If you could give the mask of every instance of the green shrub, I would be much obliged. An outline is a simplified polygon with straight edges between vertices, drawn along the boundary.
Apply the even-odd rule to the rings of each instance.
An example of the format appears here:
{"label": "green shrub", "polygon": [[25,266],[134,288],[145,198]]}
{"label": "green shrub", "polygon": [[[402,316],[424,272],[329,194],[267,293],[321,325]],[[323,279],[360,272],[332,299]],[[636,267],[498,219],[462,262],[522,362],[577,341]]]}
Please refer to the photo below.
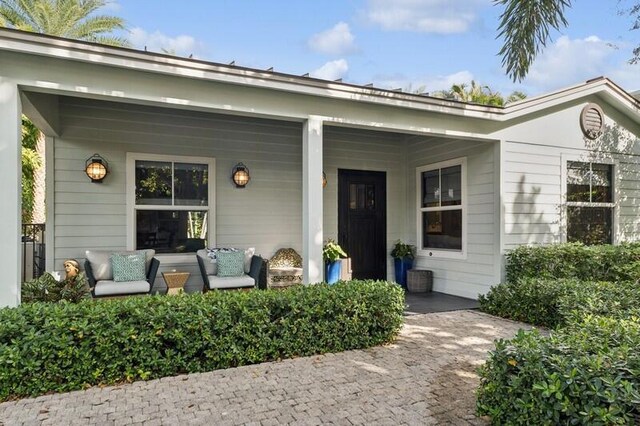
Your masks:
{"label": "green shrub", "polygon": [[61,281],[57,281],[50,273],[45,273],[41,276],[33,280],[23,283],[21,289],[21,297],[23,303],[38,302],[58,302],[63,300],[71,302],[76,302],[88,298],[90,291],[88,283],[84,273],[80,272],[77,276],[65,279]]}
{"label": "green shrub", "polygon": [[635,281],[640,279],[640,244],[636,243],[632,244],[586,246],[579,243],[567,243],[542,246],[521,246],[507,253],[506,272],[506,282],[514,282],[525,278],[576,279],[590,281]]}
{"label": "green shrub", "polygon": [[152,379],[185,373],[200,372],[285,358],[368,347],[391,341],[402,326],[404,301],[401,289],[396,285],[384,282],[355,281],[333,285],[302,286],[282,291],[224,292],[174,296],[133,297],[127,299],[54,304],[34,303],[0,311],[0,399],[80,389],[93,385]]}
{"label": "green shrub", "polygon": [[574,323],[554,333],[549,337],[543,337],[535,330],[530,332],[522,331],[512,340],[499,340],[487,363],[480,369],[481,381],[477,404],[479,414],[491,416],[493,424],[534,424],[538,425],[575,424],[603,425],[624,424],[637,424],[640,420],[640,323],[638,318],[627,320],[593,316],[587,316],[582,322]]}
{"label": "green shrub", "polygon": [[625,319],[640,314],[640,286],[635,282],[620,282],[616,283],[579,281],[575,279],[563,279],[555,280],[526,278],[516,282],[503,283],[493,287],[486,295],[479,297],[480,309],[484,312],[501,317],[536,325],[552,328],[564,325],[575,319],[579,320],[586,315],[603,315]]}

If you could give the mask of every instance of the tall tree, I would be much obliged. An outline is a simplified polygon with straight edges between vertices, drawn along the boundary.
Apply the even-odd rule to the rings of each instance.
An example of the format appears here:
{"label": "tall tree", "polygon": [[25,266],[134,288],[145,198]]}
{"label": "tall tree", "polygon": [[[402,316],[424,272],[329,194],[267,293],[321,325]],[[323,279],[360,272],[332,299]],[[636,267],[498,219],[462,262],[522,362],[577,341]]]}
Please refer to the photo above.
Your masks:
{"label": "tall tree", "polygon": [[[0,0],[0,26],[63,37],[117,46],[129,46],[126,38],[112,34],[117,31],[126,29],[123,18],[96,13],[107,4],[109,0]],[[23,121],[23,153],[22,158],[23,180],[23,222],[45,223],[45,163],[44,159],[45,145],[44,135],[25,117]]]}
{"label": "tall tree", "polygon": [[40,132],[26,116],[22,116],[22,223],[31,223],[34,219],[33,215],[34,201],[34,173],[41,165],[41,160],[36,151],[38,141]]}
{"label": "tall tree", "polygon": [[[566,27],[568,23],[565,14],[566,9],[572,7],[572,0],[494,0],[495,4],[504,8],[499,21],[498,36],[505,41],[499,53],[502,57],[502,62],[507,74],[514,82],[523,80],[536,57],[551,40],[551,31]],[[636,0],[617,0],[620,14],[628,15],[632,21],[630,30],[640,30],[640,2]],[[632,51],[631,63],[640,63],[640,45]],[[630,3],[628,7],[623,6]]]}
{"label": "tall tree", "polygon": [[114,16],[96,14],[99,10],[108,4],[108,0],[0,0],[0,25],[25,31],[35,32],[67,38],[76,39],[116,46],[127,46],[128,42],[126,38],[112,34],[118,30],[126,30],[124,19]]}
{"label": "tall tree", "polygon": [[509,95],[506,99],[498,92],[493,91],[489,86],[480,84],[472,80],[470,84],[465,83],[452,85],[450,89],[432,93],[432,96],[469,103],[473,103],[485,105],[502,106],[526,98],[526,95],[522,92],[515,91]]}

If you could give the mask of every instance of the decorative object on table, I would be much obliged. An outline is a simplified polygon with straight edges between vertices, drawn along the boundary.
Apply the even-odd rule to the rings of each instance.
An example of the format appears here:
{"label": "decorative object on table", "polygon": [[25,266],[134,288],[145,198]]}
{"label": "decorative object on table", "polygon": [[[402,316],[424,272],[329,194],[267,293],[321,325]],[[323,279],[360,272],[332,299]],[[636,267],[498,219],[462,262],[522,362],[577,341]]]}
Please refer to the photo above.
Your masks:
{"label": "decorative object on table", "polygon": [[426,270],[410,269],[407,273],[407,290],[411,293],[418,293],[431,292],[433,285],[433,272],[430,270]]}
{"label": "decorative object on table", "polygon": [[190,276],[190,272],[181,272],[174,270],[168,272],[161,272],[168,289],[167,291],[167,295],[174,295],[182,293],[184,290],[184,286]]}
{"label": "decorative object on table", "polygon": [[75,277],[79,274],[80,270],[80,266],[78,261],[74,259],[68,259],[64,261],[63,265],[66,275],[65,274],[65,279],[67,279]]}
{"label": "decorative object on table", "polygon": [[81,272],[74,276],[60,280],[56,279],[52,273],[46,272],[39,278],[23,283],[21,289],[21,298],[23,303],[38,302],[58,302],[64,300],[70,302],[76,303],[90,296],[90,290],[85,275]]}
{"label": "decorative object on table", "polygon": [[325,281],[329,284],[333,284],[340,280],[341,272],[341,263],[340,259],[348,256],[338,243],[332,239],[328,239],[323,248],[323,258],[325,262]]}
{"label": "decorative object on table", "polygon": [[108,167],[108,162],[102,157],[96,153],[86,161],[85,166],[85,171],[86,175],[90,178],[92,183],[102,183],[102,182],[109,172]]}
{"label": "decorative object on table", "polygon": [[232,173],[232,180],[237,188],[245,188],[248,183],[249,183],[250,179],[250,175],[248,167],[241,162],[233,168]]}
{"label": "decorative object on table", "polygon": [[303,275],[302,262],[301,256],[292,248],[280,248],[268,262],[267,267],[267,288],[284,288],[296,285],[302,284]]}
{"label": "decorative object on table", "polygon": [[415,256],[415,246],[404,243],[399,239],[391,252],[391,256],[394,258],[395,276],[396,282],[406,289],[407,277],[407,271],[412,268]]}

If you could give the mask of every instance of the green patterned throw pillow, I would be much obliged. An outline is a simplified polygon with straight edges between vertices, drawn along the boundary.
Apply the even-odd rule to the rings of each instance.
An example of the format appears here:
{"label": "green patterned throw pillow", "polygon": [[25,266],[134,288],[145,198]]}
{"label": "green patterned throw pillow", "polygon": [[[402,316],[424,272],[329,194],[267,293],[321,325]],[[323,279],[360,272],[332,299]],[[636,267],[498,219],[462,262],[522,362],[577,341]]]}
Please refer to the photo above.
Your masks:
{"label": "green patterned throw pillow", "polygon": [[145,266],[145,252],[137,252],[135,253],[113,253],[111,256],[111,260],[113,272],[113,278],[115,282],[142,281],[146,279]]}
{"label": "green patterned throw pillow", "polygon": [[218,266],[217,275],[220,277],[238,277],[244,275],[244,259],[245,255],[244,251],[240,251],[236,252],[219,252],[217,255],[217,268]]}

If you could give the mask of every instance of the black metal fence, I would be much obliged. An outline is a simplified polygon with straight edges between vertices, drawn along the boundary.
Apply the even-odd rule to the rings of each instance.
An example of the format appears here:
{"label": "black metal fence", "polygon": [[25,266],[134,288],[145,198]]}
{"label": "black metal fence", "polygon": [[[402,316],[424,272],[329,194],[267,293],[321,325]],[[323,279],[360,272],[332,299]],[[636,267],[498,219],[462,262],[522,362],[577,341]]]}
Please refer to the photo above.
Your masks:
{"label": "black metal fence", "polygon": [[22,280],[23,282],[40,277],[45,271],[45,224],[22,224]]}

